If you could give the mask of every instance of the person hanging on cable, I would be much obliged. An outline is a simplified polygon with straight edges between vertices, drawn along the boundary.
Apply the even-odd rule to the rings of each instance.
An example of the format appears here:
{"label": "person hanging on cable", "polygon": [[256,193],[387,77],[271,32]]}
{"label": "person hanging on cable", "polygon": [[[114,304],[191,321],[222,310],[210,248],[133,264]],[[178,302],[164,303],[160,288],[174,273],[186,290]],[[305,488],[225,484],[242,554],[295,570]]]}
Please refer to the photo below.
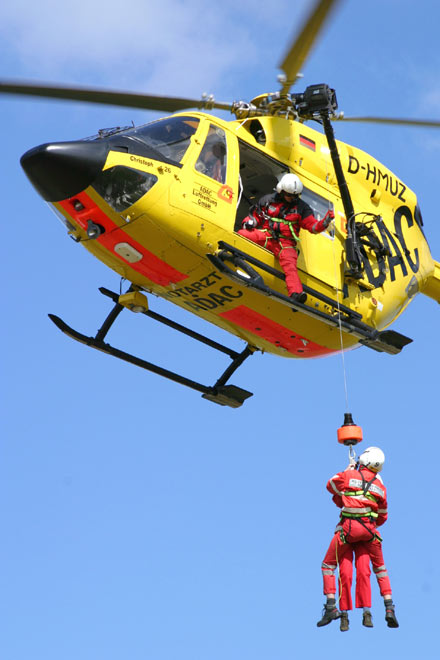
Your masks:
{"label": "person hanging on cable", "polygon": [[303,185],[299,177],[292,173],[286,173],[281,178],[274,193],[267,194],[260,199],[257,204],[250,208],[249,215],[243,221],[243,228],[238,231],[239,234],[268,249],[277,257],[285,274],[288,293],[291,298],[298,302],[304,303],[307,298],[297,271],[298,247],[300,228],[306,229],[313,234],[324,232],[334,218],[334,210],[329,210],[323,219],[318,220],[314,217],[312,209],[300,197],[303,190]]}
{"label": "person hanging on cable", "polygon": [[[340,631],[349,630],[348,610],[352,610],[351,590],[353,569],[352,565],[353,551],[356,559],[356,607],[363,607],[363,626],[372,627],[371,606],[370,559],[373,566],[385,607],[385,617],[388,627],[395,628],[399,626],[395,613],[390,582],[384,561],[381,544],[382,540],[376,529],[387,520],[387,498],[386,489],[378,473],[382,468],[385,458],[382,450],[376,447],[369,447],[361,455],[357,464],[351,462],[345,471],[337,473],[327,482],[327,490],[333,494],[333,500],[341,509],[340,521],[322,563],[324,593],[327,599],[321,620],[316,623],[318,627],[324,626],[336,619],[340,618]],[[335,571],[339,565],[340,612],[336,606],[336,594]]]}

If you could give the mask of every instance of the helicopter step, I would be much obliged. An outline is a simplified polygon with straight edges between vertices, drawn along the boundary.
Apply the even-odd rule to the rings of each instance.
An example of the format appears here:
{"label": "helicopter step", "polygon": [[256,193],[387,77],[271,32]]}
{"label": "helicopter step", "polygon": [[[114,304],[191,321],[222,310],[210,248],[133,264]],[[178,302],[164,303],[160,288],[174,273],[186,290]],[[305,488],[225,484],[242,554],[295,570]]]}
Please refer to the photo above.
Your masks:
{"label": "helicopter step", "polygon": [[[60,330],[73,339],[86,345],[190,388],[203,393],[201,397],[221,405],[236,408],[240,407],[247,398],[251,397],[253,393],[231,384],[226,384],[229,378],[248,357],[254,353],[256,349],[248,345],[239,353],[163,316],[148,309],[148,301],[145,295],[131,288],[122,296],[102,287],[98,290],[113,300],[115,304],[98,331],[95,337],[87,336],[73,329],[57,316],[52,314],[48,315],[51,320]],[[114,347],[104,341],[105,336],[121,312],[125,307],[135,312],[139,312],[205,344],[228,355],[233,360],[213,386],[206,386],[190,379]]]}
{"label": "helicopter step", "polygon": [[[290,307],[307,315],[318,319],[329,325],[340,327],[346,332],[358,338],[360,343],[376,351],[395,355],[413,340],[393,330],[377,331],[362,321],[362,315],[341,304],[308,286],[304,286],[304,291],[332,308],[333,315],[293,300],[266,285],[262,276],[251,266],[253,265],[283,280],[285,279],[284,274],[233,246],[222,241],[218,241],[219,251],[215,254],[206,254],[207,257],[219,271],[237,283],[251,288]],[[227,262],[231,263],[235,268],[231,268]]]}

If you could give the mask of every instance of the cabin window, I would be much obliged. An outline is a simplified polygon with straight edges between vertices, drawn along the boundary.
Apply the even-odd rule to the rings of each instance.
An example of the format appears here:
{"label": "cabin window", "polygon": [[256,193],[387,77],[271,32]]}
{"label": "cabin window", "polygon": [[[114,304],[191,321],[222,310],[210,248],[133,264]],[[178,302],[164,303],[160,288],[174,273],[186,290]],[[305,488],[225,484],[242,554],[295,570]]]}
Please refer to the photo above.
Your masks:
{"label": "cabin window", "polygon": [[124,135],[140,141],[152,149],[158,152],[158,160],[161,155],[174,162],[180,162],[185,154],[191,142],[191,138],[195,133],[199,125],[199,120],[193,117],[179,116],[159,120],[155,122],[134,128],[125,132]]}
{"label": "cabin window", "polygon": [[226,139],[225,132],[220,128],[211,123],[206,140],[199,157],[195,165],[195,169],[199,172],[221,183],[225,183],[226,179],[227,156]]}
{"label": "cabin window", "polygon": [[258,143],[264,145],[266,144],[266,135],[263,127],[261,123],[258,119],[254,119],[244,126],[246,127],[253,136]]}
{"label": "cabin window", "polygon": [[311,190],[304,187],[303,191],[301,194],[301,199],[311,207],[314,215],[317,220],[321,220],[327,213],[329,209],[333,209],[333,204],[323,197],[319,195]]}
{"label": "cabin window", "polygon": [[93,187],[114,211],[119,213],[124,211],[137,201],[151,189],[158,179],[155,175],[123,166],[114,166],[102,172],[93,184]]}

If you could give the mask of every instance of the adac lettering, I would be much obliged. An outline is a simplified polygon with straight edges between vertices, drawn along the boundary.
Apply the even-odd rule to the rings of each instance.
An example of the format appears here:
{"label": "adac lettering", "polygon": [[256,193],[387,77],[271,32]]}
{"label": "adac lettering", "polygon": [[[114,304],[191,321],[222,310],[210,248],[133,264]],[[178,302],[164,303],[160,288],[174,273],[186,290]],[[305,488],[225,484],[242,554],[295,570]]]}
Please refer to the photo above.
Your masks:
{"label": "adac lettering", "polygon": [[396,233],[407,261],[413,273],[417,273],[419,269],[420,265],[419,251],[415,247],[414,254],[414,259],[412,258],[409,250],[407,247],[402,229],[402,218],[405,218],[409,229],[414,223],[413,217],[410,209],[406,206],[400,206],[395,213],[394,220]]}
{"label": "adac lettering", "polygon": [[189,301],[185,301],[185,304],[195,310],[212,310],[230,303],[235,299],[242,297],[243,293],[229,285],[225,285],[219,289],[219,293],[209,293],[204,297],[196,297]]}
{"label": "adac lettering", "polygon": [[214,191],[210,189],[205,186],[200,185],[197,187],[193,187],[192,194],[195,199],[193,201],[204,208],[208,210],[214,211],[218,204],[217,200],[213,198]]}
{"label": "adac lettering", "polygon": [[203,277],[187,286],[172,290],[167,293],[167,297],[172,298],[183,298],[185,305],[196,310],[211,310],[225,305],[231,303],[234,299],[242,297],[243,293],[232,286],[228,285],[221,286],[215,291],[210,291],[205,293],[205,289],[210,288],[220,283],[222,279],[219,274],[214,271],[208,275]]}
{"label": "adac lettering", "polygon": [[350,154],[349,159],[348,172],[351,174],[364,174],[366,180],[379,187],[383,188],[403,202],[406,201],[404,194],[406,190],[406,186],[399,180],[388,173],[384,172],[378,167],[369,163],[363,164],[355,157]]}
{"label": "adac lettering", "polygon": [[414,249],[413,253],[408,249],[402,227],[402,218],[409,228],[413,227],[414,221],[410,208],[404,205],[400,207],[395,211],[394,218],[394,224],[395,232],[392,234],[381,218],[376,222],[376,227],[379,232],[382,244],[385,248],[387,252],[386,257],[378,250],[374,249],[379,273],[375,276],[367,253],[363,248],[362,253],[362,258],[366,276],[371,284],[376,288],[382,286],[386,278],[386,270],[388,269],[391,282],[396,280],[396,270],[400,269],[402,277],[408,276],[408,267],[414,273],[418,272],[420,265],[420,260],[418,248]]}

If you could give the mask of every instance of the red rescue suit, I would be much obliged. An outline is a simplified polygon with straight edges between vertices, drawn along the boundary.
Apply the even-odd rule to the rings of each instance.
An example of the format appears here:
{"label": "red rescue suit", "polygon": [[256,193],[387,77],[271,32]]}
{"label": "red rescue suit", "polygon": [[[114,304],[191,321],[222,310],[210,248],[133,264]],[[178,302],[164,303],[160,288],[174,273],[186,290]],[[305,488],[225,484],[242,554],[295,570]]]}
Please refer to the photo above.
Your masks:
{"label": "red rescue suit", "polygon": [[[306,229],[312,233],[319,233],[325,230],[328,225],[327,216],[321,220],[316,219],[310,206],[300,199],[294,199],[289,203],[278,193],[271,193],[261,198],[256,206],[250,211],[250,215],[243,220],[243,228],[238,231],[239,234],[270,250],[278,259],[286,277],[286,284],[289,295],[302,292],[303,288],[297,272],[297,266],[298,252],[297,245],[300,229]],[[245,224],[253,221],[254,227],[247,229]]]}
{"label": "red rescue suit", "polygon": [[380,538],[376,528],[387,520],[387,506],[386,489],[380,477],[374,472],[362,466],[358,469],[350,468],[337,474],[328,481],[327,488],[333,495],[333,500],[341,509],[341,518],[322,564],[324,594],[336,594],[335,573],[336,567],[339,566],[339,585],[340,599],[339,606],[341,610],[352,610],[351,590],[353,573],[353,552],[355,556],[356,572],[356,607],[371,607],[370,559],[374,570],[382,596],[393,594],[384,562]]}

